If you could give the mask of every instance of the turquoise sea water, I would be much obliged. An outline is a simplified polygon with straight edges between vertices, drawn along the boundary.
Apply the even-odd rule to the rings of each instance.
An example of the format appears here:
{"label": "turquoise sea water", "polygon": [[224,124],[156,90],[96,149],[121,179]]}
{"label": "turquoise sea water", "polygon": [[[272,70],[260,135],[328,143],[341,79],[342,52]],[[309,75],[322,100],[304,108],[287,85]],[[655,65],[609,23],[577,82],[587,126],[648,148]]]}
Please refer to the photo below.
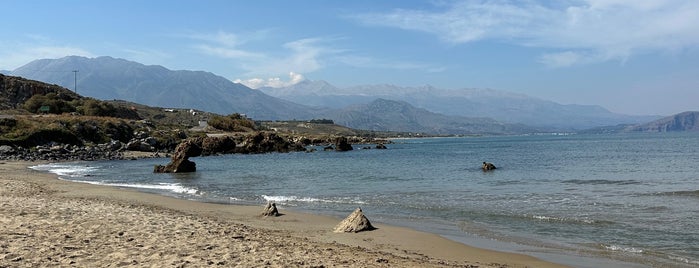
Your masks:
{"label": "turquoise sea water", "polygon": [[[480,246],[524,253],[581,267],[595,267],[590,260],[607,259],[623,261],[606,262],[624,266],[699,267],[699,133],[680,134],[641,134],[441,138],[397,140],[386,150],[356,150],[348,152],[328,152],[221,156],[192,158],[197,164],[197,172],[188,174],[152,174],[153,165],[167,163],[168,159],[149,159],[134,161],[106,161],[50,164],[33,168],[58,173],[62,179],[138,189],[183,198],[210,202],[263,205],[268,200],[275,201],[281,209],[292,209],[343,217],[360,206],[370,220],[419,229]],[[499,168],[491,172],[480,171],[482,161],[492,162]]]}

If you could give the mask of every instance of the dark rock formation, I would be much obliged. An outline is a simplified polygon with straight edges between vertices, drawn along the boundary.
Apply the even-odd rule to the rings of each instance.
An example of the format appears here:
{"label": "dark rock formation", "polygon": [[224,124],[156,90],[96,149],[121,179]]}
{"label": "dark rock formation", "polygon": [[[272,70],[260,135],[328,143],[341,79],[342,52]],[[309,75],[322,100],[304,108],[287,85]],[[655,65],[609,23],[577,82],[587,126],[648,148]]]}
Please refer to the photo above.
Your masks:
{"label": "dark rock formation", "polygon": [[276,217],[280,215],[274,202],[268,202],[261,214],[261,215],[266,217],[268,216],[272,216]]}
{"label": "dark rock formation", "polygon": [[171,173],[192,172],[196,171],[196,163],[189,161],[189,157],[196,157],[201,155],[202,151],[201,145],[203,138],[192,138],[184,141],[178,145],[171,159],[171,162],[165,166],[159,165],[154,167],[154,172],[159,173]]}
{"label": "dark rock formation", "polygon": [[324,147],[324,151],[332,151],[336,149],[331,145],[327,145],[329,146]]}
{"label": "dark rock formation", "polygon": [[338,233],[347,232],[355,232],[353,233],[364,231],[373,230],[375,229],[370,222],[362,212],[361,208],[357,208],[354,212],[350,214],[347,218],[342,221],[334,228],[334,232]]}
{"label": "dark rock formation", "polygon": [[378,149],[387,149],[387,147],[383,144],[377,144],[375,148]]}
{"label": "dark rock formation", "polygon": [[353,148],[351,144],[349,143],[347,138],[345,137],[337,137],[335,140],[335,150],[338,151],[348,151],[353,150]]}
{"label": "dark rock formation", "polygon": [[239,141],[240,145],[236,149],[237,153],[251,154],[258,153],[281,152],[304,151],[305,149],[302,144],[293,142],[288,139],[271,132],[257,132],[255,134],[243,137],[241,141]]}
{"label": "dark rock formation", "polygon": [[485,162],[483,162],[482,169],[484,171],[488,171],[496,169],[495,165],[491,163]]}
{"label": "dark rock formation", "polygon": [[205,156],[210,155],[232,153],[236,148],[236,144],[233,138],[226,136],[221,137],[208,137],[204,138],[201,145],[202,149],[202,155]]}

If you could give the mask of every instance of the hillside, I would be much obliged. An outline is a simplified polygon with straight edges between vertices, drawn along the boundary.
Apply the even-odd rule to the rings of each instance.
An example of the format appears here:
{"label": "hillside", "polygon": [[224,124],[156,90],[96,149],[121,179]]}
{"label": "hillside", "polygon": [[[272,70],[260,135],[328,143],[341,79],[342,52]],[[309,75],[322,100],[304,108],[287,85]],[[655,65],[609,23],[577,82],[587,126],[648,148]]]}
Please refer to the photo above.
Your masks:
{"label": "hillside", "polygon": [[17,109],[34,95],[38,94],[43,95],[54,93],[57,98],[65,100],[75,100],[81,98],[78,94],[57,85],[51,85],[18,77],[4,75],[0,74],[0,110]]}
{"label": "hillside", "polygon": [[354,105],[331,113],[330,117],[337,123],[352,128],[379,131],[391,130],[392,131],[425,133],[442,135],[447,134],[515,134],[535,132],[537,130],[520,125],[502,123],[486,118],[470,118],[454,116],[446,116],[415,107],[405,102],[382,99],[378,99],[367,104],[361,105]]}
{"label": "hillside", "polygon": [[201,110],[221,114],[241,113],[258,120],[313,119],[316,111],[311,108],[269,96],[261,92],[230,81],[220,76],[201,71],[175,71],[156,65],[144,65],[136,62],[108,57],[89,58],[73,56],[56,59],[46,59],[36,60],[12,71],[12,75],[20,76],[70,88],[75,88],[74,74],[71,70],[77,70],[77,92],[82,95],[104,100],[125,100],[150,106]]}
{"label": "hillside", "polygon": [[630,127],[625,130],[631,132],[664,132],[699,131],[699,112],[695,111],[688,111],[656,120],[651,122]]}
{"label": "hillside", "polygon": [[613,113],[599,106],[585,105],[565,105],[524,95],[489,89],[470,89],[466,88],[453,90],[436,88],[431,86],[409,87],[402,87],[391,85],[366,85],[343,88],[336,87],[324,81],[304,81],[298,84],[282,88],[260,88],[269,95],[310,106],[334,108],[343,108],[349,105],[366,104],[378,98],[400,101],[404,101],[416,107],[425,109],[435,113],[453,116],[472,117],[488,117],[502,122],[522,124],[554,130],[568,130],[583,129],[601,126],[621,124],[634,124],[646,122],[660,118],[655,116],[631,116]]}

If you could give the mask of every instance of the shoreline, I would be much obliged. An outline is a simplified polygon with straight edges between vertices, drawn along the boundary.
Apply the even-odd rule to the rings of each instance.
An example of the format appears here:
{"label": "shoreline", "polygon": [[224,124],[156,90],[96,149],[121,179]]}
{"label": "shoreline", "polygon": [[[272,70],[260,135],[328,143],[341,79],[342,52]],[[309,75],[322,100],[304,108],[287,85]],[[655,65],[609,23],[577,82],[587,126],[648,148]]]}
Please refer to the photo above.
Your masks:
{"label": "shoreline", "polygon": [[253,206],[207,203],[180,199],[116,187],[109,187],[59,180],[56,175],[28,169],[37,162],[0,162],[0,169],[4,175],[0,180],[1,207],[0,212],[6,230],[0,234],[0,266],[25,266],[29,264],[71,264],[79,266],[89,264],[184,264],[198,266],[210,265],[275,266],[333,266],[470,267],[566,267],[522,254],[502,252],[472,247],[435,234],[422,232],[407,228],[375,223],[377,230],[357,233],[333,233],[332,228],[343,219],[287,210],[279,211],[284,215],[273,218],[259,217],[263,205]]}

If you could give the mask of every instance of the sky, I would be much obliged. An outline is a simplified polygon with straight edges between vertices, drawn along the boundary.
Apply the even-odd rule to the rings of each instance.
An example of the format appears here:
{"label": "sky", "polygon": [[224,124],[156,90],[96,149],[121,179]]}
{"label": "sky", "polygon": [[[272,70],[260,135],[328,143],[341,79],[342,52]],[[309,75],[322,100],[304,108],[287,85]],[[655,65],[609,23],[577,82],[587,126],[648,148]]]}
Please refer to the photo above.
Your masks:
{"label": "sky", "polygon": [[390,84],[402,86],[433,86],[447,89],[486,88],[518,93],[566,104],[600,105],[614,112],[638,115],[669,115],[690,110],[699,111],[699,0],[536,0],[394,1],[255,1],[101,0],[3,0],[0,33],[0,70],[13,70],[33,60],[77,55],[89,57],[108,56],[130,60],[149,65],[160,65],[173,70],[199,70],[211,72],[251,87],[289,85],[304,80],[323,80],[339,87],[373,84]]}

